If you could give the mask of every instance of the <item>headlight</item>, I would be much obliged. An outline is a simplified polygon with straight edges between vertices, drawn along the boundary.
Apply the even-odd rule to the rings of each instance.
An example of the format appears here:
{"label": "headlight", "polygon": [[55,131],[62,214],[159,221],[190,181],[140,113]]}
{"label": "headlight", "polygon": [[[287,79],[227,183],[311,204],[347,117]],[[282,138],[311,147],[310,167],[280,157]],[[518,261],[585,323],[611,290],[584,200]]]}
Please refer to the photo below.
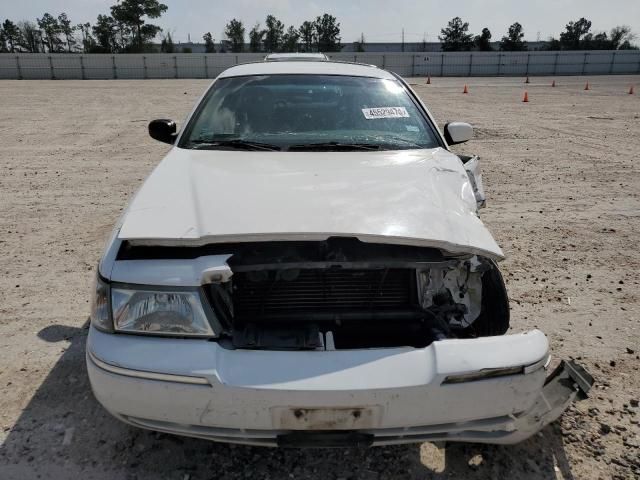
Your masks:
{"label": "headlight", "polygon": [[193,336],[215,336],[205,314],[201,297],[197,291],[156,290],[143,290],[112,287],[111,292],[113,319],[115,330],[121,332],[158,335]]}
{"label": "headlight", "polygon": [[91,322],[97,329],[108,332],[113,332],[113,327],[111,319],[109,303],[109,285],[102,281],[98,274],[96,276],[94,286],[94,291],[91,304]]}

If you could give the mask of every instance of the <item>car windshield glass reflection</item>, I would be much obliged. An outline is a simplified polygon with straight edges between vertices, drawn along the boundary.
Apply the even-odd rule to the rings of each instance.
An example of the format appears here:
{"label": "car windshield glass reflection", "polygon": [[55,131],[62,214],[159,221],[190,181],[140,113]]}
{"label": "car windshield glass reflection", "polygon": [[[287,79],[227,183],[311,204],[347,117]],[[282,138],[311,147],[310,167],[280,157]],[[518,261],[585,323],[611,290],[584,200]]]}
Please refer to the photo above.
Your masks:
{"label": "car windshield glass reflection", "polygon": [[433,148],[439,146],[430,124],[401,83],[395,80],[363,77],[320,75],[263,75],[220,79],[208,93],[187,127],[180,146],[192,149],[234,149],[264,151],[320,151],[350,151]]}

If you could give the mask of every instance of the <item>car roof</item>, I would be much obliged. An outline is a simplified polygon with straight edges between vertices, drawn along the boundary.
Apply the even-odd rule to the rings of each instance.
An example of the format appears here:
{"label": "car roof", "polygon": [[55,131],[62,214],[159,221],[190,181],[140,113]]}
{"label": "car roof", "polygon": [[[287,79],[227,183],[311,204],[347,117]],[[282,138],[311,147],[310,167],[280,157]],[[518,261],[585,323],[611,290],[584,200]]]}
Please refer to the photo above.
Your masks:
{"label": "car roof", "polygon": [[328,57],[322,53],[272,53],[265,56],[265,61],[328,61]]}
{"label": "car roof", "polygon": [[328,75],[335,75],[369,77],[384,79],[395,79],[393,74],[375,66],[363,64],[343,62],[322,61],[312,62],[281,61],[279,62],[259,62],[242,64],[234,66],[222,72],[218,78],[223,78],[243,76],[260,75],[295,74]]}

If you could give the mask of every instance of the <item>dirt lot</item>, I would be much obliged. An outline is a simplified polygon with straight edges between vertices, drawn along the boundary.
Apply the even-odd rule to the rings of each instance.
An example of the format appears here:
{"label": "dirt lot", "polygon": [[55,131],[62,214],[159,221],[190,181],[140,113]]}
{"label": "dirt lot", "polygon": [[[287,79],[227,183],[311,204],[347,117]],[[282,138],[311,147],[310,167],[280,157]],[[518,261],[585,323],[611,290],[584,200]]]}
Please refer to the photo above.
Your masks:
{"label": "dirt lot", "polygon": [[[459,150],[483,156],[485,185],[490,202],[482,215],[509,258],[502,264],[511,299],[513,332],[538,327],[548,333],[555,356],[579,359],[597,378],[591,398],[577,405],[535,438],[513,447],[454,445],[440,450],[429,444],[364,450],[276,450],[225,445],[135,430],[116,421],[104,412],[91,393],[83,363],[90,285],[105,237],[127,201],[168,148],[146,136],[146,123],[155,117],[183,118],[208,81],[0,81],[0,437],[0,478],[167,479],[245,478],[374,479],[391,478],[640,479],[640,358],[640,253],[638,239],[640,232],[640,96],[626,94],[631,83],[640,84],[640,77],[592,77],[590,91],[583,91],[585,78],[557,78],[557,88],[550,88],[552,78],[533,78],[529,86],[520,79],[436,79],[427,87],[423,78],[411,81],[441,124],[448,120],[466,120],[476,125],[476,139]],[[531,103],[520,102],[526,86]],[[470,94],[461,94],[464,82],[469,84]]]}

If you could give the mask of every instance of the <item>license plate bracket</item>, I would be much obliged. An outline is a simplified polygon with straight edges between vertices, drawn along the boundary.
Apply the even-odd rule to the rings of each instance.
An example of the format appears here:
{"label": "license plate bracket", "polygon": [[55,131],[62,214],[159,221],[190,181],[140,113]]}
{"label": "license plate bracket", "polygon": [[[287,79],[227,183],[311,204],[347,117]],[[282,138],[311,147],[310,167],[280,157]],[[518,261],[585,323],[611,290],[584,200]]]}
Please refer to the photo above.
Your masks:
{"label": "license plate bracket", "polygon": [[380,422],[382,411],[381,406],[333,407],[290,407],[273,407],[271,410],[274,428],[288,430],[339,431],[349,431],[376,428]]}

